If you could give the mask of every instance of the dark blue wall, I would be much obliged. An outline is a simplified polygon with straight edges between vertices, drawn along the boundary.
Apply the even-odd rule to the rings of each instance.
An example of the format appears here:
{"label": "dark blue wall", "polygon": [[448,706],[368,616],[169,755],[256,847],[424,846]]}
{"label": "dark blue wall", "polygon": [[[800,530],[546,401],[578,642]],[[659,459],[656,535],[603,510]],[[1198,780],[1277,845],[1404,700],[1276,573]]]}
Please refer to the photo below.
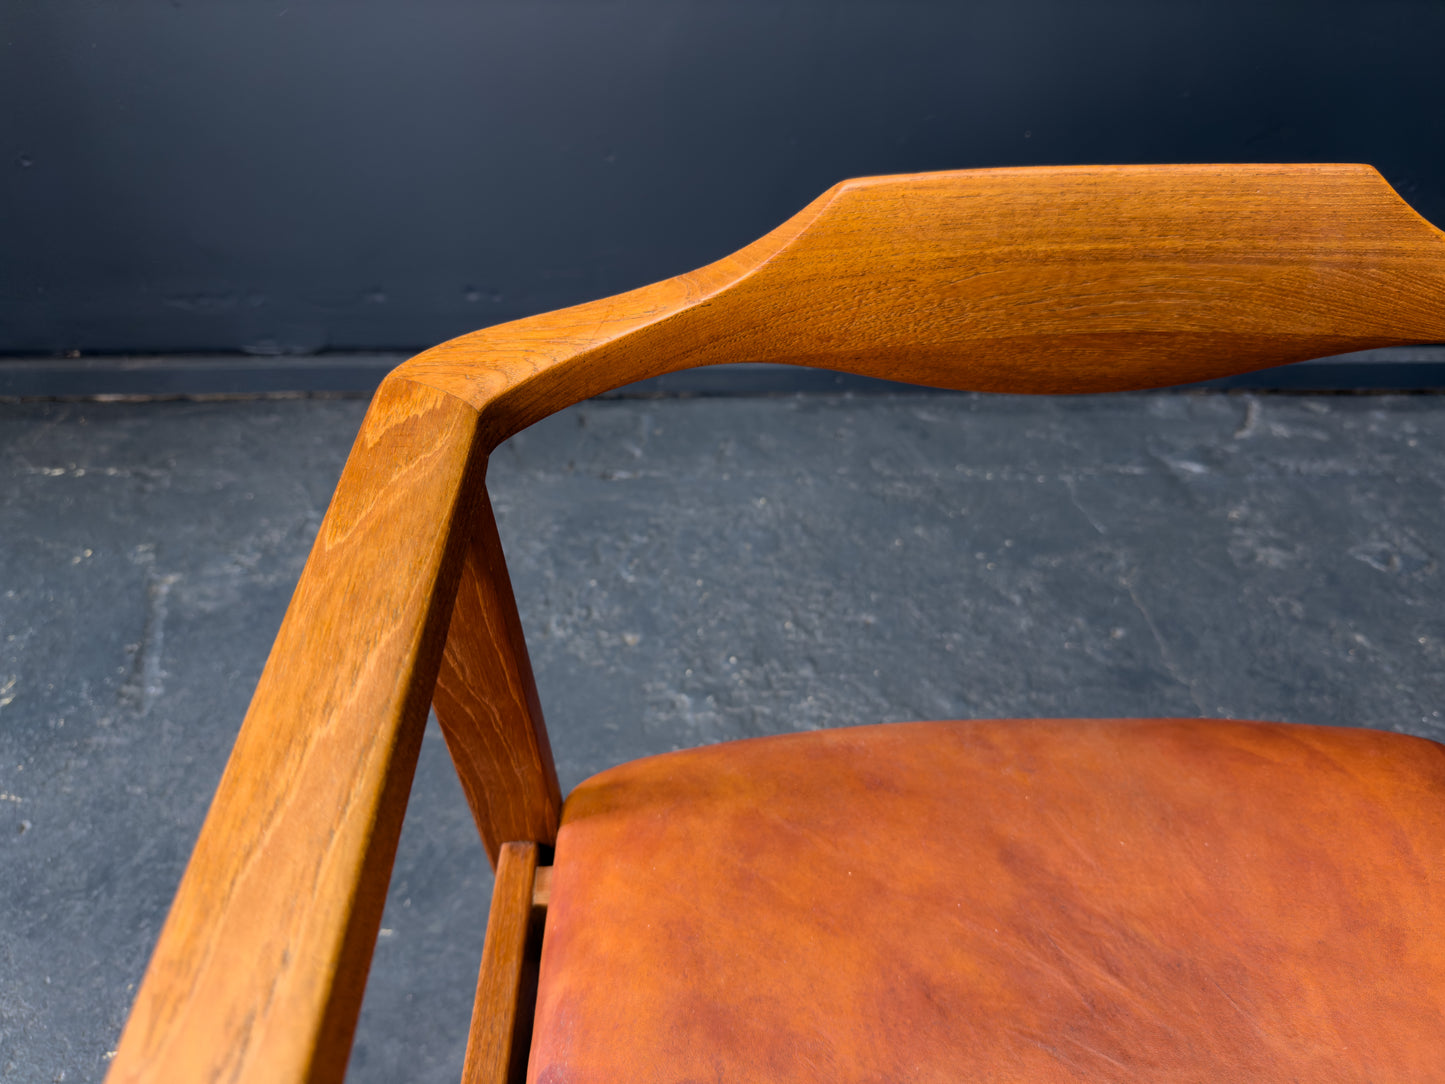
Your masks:
{"label": "dark blue wall", "polygon": [[836,180],[855,174],[1033,163],[1351,160],[1373,162],[1426,217],[1445,223],[1445,2],[1300,2],[878,2],[514,2],[449,0],[214,2],[7,0],[0,20],[0,353],[244,350],[261,353],[422,346],[469,329],[640,285],[713,259],[764,232]]}

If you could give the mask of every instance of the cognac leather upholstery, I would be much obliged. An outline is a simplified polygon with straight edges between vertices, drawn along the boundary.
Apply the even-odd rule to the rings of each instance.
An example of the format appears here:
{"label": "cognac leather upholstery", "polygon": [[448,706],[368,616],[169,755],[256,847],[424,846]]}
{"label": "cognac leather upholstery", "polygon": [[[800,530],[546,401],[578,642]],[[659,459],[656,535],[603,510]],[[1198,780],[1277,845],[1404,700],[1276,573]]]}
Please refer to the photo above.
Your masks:
{"label": "cognac leather upholstery", "polygon": [[939,1081],[1420,1082],[1445,1080],[1445,747],[1420,739],[1365,730],[1186,720],[899,723],[750,740],[653,757],[598,774],[568,798],[556,853],[528,1080],[539,1083]]}

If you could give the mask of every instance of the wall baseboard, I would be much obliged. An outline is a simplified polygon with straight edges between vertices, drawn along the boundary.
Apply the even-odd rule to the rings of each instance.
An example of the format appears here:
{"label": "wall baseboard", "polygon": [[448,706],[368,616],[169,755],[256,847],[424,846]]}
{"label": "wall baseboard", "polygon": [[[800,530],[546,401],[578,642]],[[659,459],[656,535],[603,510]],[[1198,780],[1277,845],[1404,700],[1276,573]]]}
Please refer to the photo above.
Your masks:
{"label": "wall baseboard", "polygon": [[[221,354],[69,358],[0,358],[0,401],[248,398],[311,396],[369,397],[387,373],[408,355],[378,352],[279,358]],[[1191,386],[1196,389],[1290,392],[1338,392],[1445,391],[1445,345],[1372,350],[1284,366]],[[786,365],[720,365],[657,377],[608,392],[601,398],[644,398],[781,395],[805,393],[900,394],[929,390],[876,379]]]}

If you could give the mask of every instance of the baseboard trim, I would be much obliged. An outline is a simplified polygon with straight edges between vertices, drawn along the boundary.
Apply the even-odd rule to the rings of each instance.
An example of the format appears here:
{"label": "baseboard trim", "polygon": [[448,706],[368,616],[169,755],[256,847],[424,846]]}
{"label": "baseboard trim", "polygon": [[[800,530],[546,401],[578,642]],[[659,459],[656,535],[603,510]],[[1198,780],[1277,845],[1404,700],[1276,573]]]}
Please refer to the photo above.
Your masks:
{"label": "baseboard trim", "polygon": [[[368,397],[406,354],[377,352],[278,358],[223,354],[68,358],[0,358],[0,400],[120,400],[261,398],[311,396]],[[1325,392],[1445,392],[1445,345],[1372,350],[1284,366],[1190,386],[1186,390],[1241,390],[1292,393]],[[913,394],[932,390],[831,371],[772,364],[720,365],[670,374],[622,387],[601,397],[610,399],[813,394]]]}

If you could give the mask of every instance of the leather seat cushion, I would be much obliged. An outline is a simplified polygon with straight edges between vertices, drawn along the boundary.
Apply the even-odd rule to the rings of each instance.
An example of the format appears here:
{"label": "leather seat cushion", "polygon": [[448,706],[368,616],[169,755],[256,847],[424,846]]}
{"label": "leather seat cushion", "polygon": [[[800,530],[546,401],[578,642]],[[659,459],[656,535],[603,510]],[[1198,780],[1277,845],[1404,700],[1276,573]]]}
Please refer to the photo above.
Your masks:
{"label": "leather seat cushion", "polygon": [[566,801],[542,953],[529,1079],[537,1084],[835,1081],[1445,1081],[1445,747],[1421,739],[1367,730],[1193,720],[1032,720],[895,724],[795,734],[700,748],[633,762],[592,777]]}

